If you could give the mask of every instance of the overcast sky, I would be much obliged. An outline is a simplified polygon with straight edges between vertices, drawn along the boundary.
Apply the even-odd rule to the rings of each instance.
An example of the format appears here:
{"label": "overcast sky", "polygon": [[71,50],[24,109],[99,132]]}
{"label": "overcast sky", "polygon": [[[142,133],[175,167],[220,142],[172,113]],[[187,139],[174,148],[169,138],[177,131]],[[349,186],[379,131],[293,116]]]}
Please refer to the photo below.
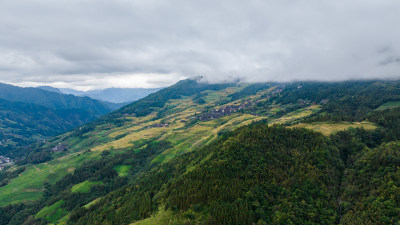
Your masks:
{"label": "overcast sky", "polygon": [[68,87],[82,90],[111,87],[160,87],[169,85],[183,78],[203,76],[205,81],[213,82],[236,81],[250,82],[261,81],[370,79],[383,78],[400,79],[400,0],[394,0],[235,0],[85,0],[0,0],[0,81],[25,86],[49,85],[59,87]]}

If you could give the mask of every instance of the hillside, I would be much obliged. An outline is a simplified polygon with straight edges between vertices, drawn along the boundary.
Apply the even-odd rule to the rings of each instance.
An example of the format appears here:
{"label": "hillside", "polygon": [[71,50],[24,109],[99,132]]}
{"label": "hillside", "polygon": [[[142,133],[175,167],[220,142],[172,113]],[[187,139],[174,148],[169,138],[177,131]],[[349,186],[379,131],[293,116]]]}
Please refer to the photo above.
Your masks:
{"label": "hillside", "polygon": [[87,97],[77,97],[77,96],[61,94],[56,92],[43,90],[39,88],[23,88],[1,83],[0,84],[0,99],[4,99],[9,101],[40,105],[50,109],[84,109],[90,111],[96,115],[101,115],[109,112],[111,110],[96,100],[91,99]]}
{"label": "hillside", "polygon": [[56,88],[49,86],[39,86],[35,88],[41,89],[47,91],[53,92],[61,94],[63,94],[63,92],[62,92],[57,88]]}
{"label": "hillside", "polygon": [[[296,129],[292,130],[279,127],[269,127],[262,125],[243,127],[223,137],[198,151],[187,154],[165,164],[148,174],[141,176],[136,183],[137,187],[133,189],[123,189],[102,199],[95,207],[79,211],[72,215],[71,219],[78,224],[95,224],[96,217],[105,217],[105,223],[114,221],[118,224],[125,224],[131,221],[145,218],[154,211],[167,209],[167,213],[175,215],[176,223],[194,222],[214,224],[249,224],[253,222],[262,221],[277,224],[287,224],[291,221],[299,225],[307,221],[317,223],[333,223],[336,218],[336,205],[335,186],[339,181],[342,167],[338,150],[328,144],[328,139],[322,135],[308,130]],[[137,214],[135,209],[140,209]],[[152,194],[157,197],[151,198]],[[114,212],[116,206],[118,210]]]}
{"label": "hillside", "polygon": [[63,133],[76,127],[96,119],[102,115],[112,110],[102,103],[92,99],[65,95],[34,88],[22,88],[4,84],[0,84],[0,155],[9,155],[9,151],[19,146],[24,146]]}
{"label": "hillside", "polygon": [[[16,165],[0,173],[0,224],[42,224],[58,222],[62,224],[192,224],[347,224],[359,223],[380,224],[392,224],[399,221],[399,195],[400,178],[398,173],[399,163],[400,85],[398,81],[375,81],[328,83],[308,82],[279,84],[275,83],[255,84],[200,84],[192,80],[184,80],[74,130],[15,154],[19,160]],[[56,146],[67,146],[65,151],[52,151]]]}
{"label": "hillside", "polygon": [[[76,91],[72,89],[61,89],[65,92],[62,92],[60,89],[48,86],[39,86],[36,88],[41,89],[47,91],[53,92],[61,94],[65,94],[69,95],[70,94],[81,97],[89,97],[97,100],[102,104],[108,108],[112,110],[115,110],[120,108],[128,104],[130,103],[127,101],[126,101],[119,103],[115,103],[119,101],[107,101],[102,98],[98,98],[90,96],[85,94],[87,92],[80,91]],[[113,94],[116,95],[118,95],[118,93]],[[134,99],[134,100],[138,100],[139,98],[138,99]]]}
{"label": "hillside", "polygon": [[52,110],[39,105],[16,102],[11,102],[1,99],[0,100],[0,147],[1,145],[0,155],[5,155],[9,156],[11,150],[18,146],[23,146],[43,140],[69,130],[82,124],[95,120],[99,116],[88,111],[80,109],[70,109]]}

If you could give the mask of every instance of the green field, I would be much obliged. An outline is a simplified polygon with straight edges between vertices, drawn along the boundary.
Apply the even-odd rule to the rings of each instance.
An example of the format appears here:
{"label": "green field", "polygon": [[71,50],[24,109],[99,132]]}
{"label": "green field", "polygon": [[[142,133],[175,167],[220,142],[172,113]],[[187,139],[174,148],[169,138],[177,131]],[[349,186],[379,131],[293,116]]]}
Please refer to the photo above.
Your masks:
{"label": "green field", "polygon": [[383,104],[378,108],[375,110],[382,110],[398,107],[400,107],[400,101],[396,101],[394,102],[388,102]]}
{"label": "green field", "polygon": [[145,225],[164,224],[185,224],[191,222],[187,219],[182,219],[174,216],[173,212],[170,210],[166,211],[164,208],[166,207],[160,207],[157,213],[146,219],[138,221],[132,224],[133,225]]}
{"label": "green field", "polygon": [[129,175],[129,170],[130,170],[132,166],[130,165],[117,165],[119,166],[114,167],[114,171],[115,169],[120,177]]}
{"label": "green field", "polygon": [[98,198],[94,200],[87,204],[83,206],[84,208],[88,209],[92,206],[99,202],[101,199],[102,198]]}
{"label": "green field", "polygon": [[100,181],[85,181],[83,182],[75,185],[71,188],[71,192],[76,193],[88,193],[90,190],[92,186],[97,185],[101,185],[104,183]]}
{"label": "green field", "polygon": [[98,154],[94,153],[78,154],[74,153],[49,162],[40,164],[27,166],[26,170],[17,177],[11,180],[6,186],[0,187],[0,206],[20,202],[32,201],[41,198],[45,182],[52,184],[56,183],[60,179],[67,174],[73,172],[76,167],[80,165],[89,158],[93,158]]}
{"label": "green field", "polygon": [[61,200],[57,202],[50,206],[46,206],[35,215],[35,218],[42,218],[50,222],[54,223],[61,219],[63,217],[67,215],[67,212],[61,208],[61,207],[64,202],[65,201]]}
{"label": "green field", "polygon": [[345,130],[351,128],[363,128],[367,130],[372,130],[377,128],[376,125],[370,122],[344,122],[336,123],[320,122],[317,122],[313,123],[300,123],[290,127],[300,127],[314,130],[322,133],[325,135],[329,135],[336,132]]}

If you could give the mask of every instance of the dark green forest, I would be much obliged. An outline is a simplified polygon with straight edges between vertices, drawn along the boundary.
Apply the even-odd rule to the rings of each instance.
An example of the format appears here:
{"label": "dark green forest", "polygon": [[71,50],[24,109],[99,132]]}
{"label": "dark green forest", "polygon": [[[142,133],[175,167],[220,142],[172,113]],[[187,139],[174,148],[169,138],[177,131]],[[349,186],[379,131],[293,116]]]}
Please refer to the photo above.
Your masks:
{"label": "dark green forest", "polygon": [[[153,169],[150,174],[143,175],[135,183],[108,195],[94,207],[89,209],[79,209],[70,217],[75,224],[105,224],[109,223],[124,224],[147,217],[161,206],[174,211],[175,216],[189,218],[190,223],[213,224],[353,224],[393,224],[400,221],[399,190],[400,143],[396,142],[384,143],[371,150],[356,134],[364,131],[347,131],[330,138],[325,137],[318,133],[304,129],[289,129],[281,127],[270,127],[261,124],[245,127],[224,136],[212,144],[197,151],[178,158],[165,165]],[[346,141],[352,142],[343,146]],[[350,141],[345,138],[350,137]]]}
{"label": "dark green forest", "polygon": [[0,99],[0,125],[3,129],[0,129],[0,140],[2,140],[0,155],[7,155],[9,151],[15,149],[16,146],[24,146],[56,135],[74,128],[79,125],[95,120],[98,116],[86,110],[80,109],[67,109],[53,110],[39,105],[16,102],[12,102]]}
{"label": "dark green forest", "polygon": [[[311,102],[320,103],[325,99],[327,102],[323,107],[322,113],[320,113],[313,121],[360,121],[366,118],[367,115],[383,104],[389,102],[395,102],[400,100],[400,82],[396,81],[348,81],[346,82],[336,82],[332,83],[314,82],[288,84],[281,96],[276,98],[277,103],[285,104],[292,103],[296,103],[300,100],[303,100]],[[300,84],[302,88],[298,88]]]}

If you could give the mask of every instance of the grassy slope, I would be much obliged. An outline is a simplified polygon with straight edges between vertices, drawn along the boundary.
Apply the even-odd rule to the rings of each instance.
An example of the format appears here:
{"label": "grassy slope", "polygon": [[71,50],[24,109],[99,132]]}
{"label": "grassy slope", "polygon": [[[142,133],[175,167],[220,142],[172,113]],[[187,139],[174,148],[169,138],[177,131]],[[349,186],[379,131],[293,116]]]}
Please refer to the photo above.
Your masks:
{"label": "grassy slope", "polygon": [[95,185],[99,185],[104,184],[100,181],[85,181],[83,182],[75,185],[71,188],[71,192],[76,193],[88,193],[90,191],[91,187]]}
{"label": "grassy slope", "polygon": [[117,171],[117,172],[119,176],[127,176],[129,174],[129,170],[130,170],[132,166],[130,165],[119,165],[113,168]]}
{"label": "grassy slope", "polygon": [[[165,210],[165,208],[164,207],[160,207],[159,210],[150,217],[146,219],[134,223],[131,225],[144,225],[163,224],[173,224],[177,222],[184,223],[183,221],[175,221],[181,219],[179,218],[174,218],[173,212],[170,210]],[[185,221],[186,222],[190,222],[189,221]]]}
{"label": "grassy slope", "polygon": [[73,172],[75,168],[80,165],[89,157],[94,158],[96,154],[94,153],[88,155],[73,153],[63,157],[49,162],[36,165],[29,165],[26,170],[17,177],[11,180],[9,184],[0,188],[0,206],[30,200],[38,200],[42,195],[44,185],[44,181],[53,184],[67,174]]}
{"label": "grassy slope", "polygon": [[50,206],[47,206],[40,211],[35,215],[35,218],[43,218],[50,222],[52,222],[54,223],[58,221],[62,218],[68,213],[60,207],[63,203],[63,200],[61,200],[57,202]]}
{"label": "grassy slope", "polygon": [[324,122],[304,123],[300,123],[293,126],[291,127],[300,127],[314,130],[322,133],[325,135],[329,135],[336,132],[345,130],[349,128],[363,128],[367,130],[372,130],[377,128],[375,124],[370,122],[365,121],[363,122],[348,122],[332,123]]}
{"label": "grassy slope", "polygon": [[383,110],[393,108],[398,107],[400,106],[400,102],[399,101],[395,101],[395,102],[392,101],[390,102],[385,103],[375,110]]}

